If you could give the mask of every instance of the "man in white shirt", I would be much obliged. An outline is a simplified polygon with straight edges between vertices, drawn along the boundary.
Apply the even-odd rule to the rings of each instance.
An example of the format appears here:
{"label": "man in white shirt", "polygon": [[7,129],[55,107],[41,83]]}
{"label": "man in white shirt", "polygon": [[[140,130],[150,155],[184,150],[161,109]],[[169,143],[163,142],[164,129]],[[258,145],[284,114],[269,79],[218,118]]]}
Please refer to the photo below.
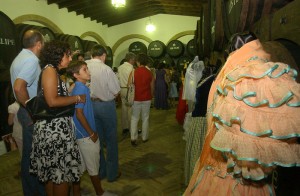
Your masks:
{"label": "man in white shirt", "polygon": [[[120,176],[118,160],[118,152],[117,129],[117,117],[115,99],[118,95],[120,91],[120,87],[118,79],[116,75],[110,67],[105,64],[106,55],[107,53],[105,48],[100,45],[95,45],[91,51],[92,59],[86,61],[89,70],[91,74],[91,82],[90,84],[91,98],[93,106],[97,132],[100,140],[100,170],[99,174],[101,179],[106,177],[109,182],[113,182]],[[106,145],[106,156],[104,156],[104,142]]]}
{"label": "man in white shirt", "polygon": [[122,111],[121,114],[122,120],[121,124],[123,131],[123,135],[125,135],[129,133],[130,127],[131,117],[132,107],[126,104],[125,100],[127,92],[127,86],[130,73],[134,70],[133,64],[134,65],[136,60],[136,56],[134,53],[130,52],[126,54],[124,63],[118,67],[118,73],[121,90]]}

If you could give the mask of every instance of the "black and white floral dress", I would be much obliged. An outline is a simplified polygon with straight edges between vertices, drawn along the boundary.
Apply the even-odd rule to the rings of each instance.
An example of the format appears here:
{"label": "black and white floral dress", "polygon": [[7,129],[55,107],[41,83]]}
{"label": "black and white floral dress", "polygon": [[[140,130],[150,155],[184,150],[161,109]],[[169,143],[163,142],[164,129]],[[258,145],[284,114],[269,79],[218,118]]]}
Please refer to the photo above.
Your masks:
{"label": "black and white floral dress", "polygon": [[[40,120],[35,123],[34,127],[33,136],[32,149],[30,157],[30,173],[37,175],[40,181],[44,182],[51,181],[55,183],[59,184],[63,182],[78,182],[82,174],[81,170],[80,172],[81,159],[78,146],[76,142],[76,138],[74,133],[74,126],[72,116],[68,117],[63,117],[57,118],[50,120]],[[62,87],[62,91],[64,95],[68,95],[65,83],[60,80],[59,84],[58,89]]]}

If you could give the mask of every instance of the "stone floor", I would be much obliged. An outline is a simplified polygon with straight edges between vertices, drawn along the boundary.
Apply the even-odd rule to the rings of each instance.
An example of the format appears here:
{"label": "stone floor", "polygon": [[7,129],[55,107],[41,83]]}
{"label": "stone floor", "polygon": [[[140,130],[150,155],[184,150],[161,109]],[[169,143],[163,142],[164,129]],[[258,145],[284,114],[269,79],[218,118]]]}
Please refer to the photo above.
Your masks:
{"label": "stone floor", "polygon": [[[121,133],[120,119],[118,123],[119,157],[120,170],[122,173],[121,177],[116,182],[110,183],[102,179],[102,185],[104,189],[122,196],[154,196],[182,195],[185,188],[184,186],[183,167],[185,143],[182,139],[183,133],[183,129],[177,122],[175,118],[176,111],[175,108],[167,110],[158,110],[151,107],[149,141],[143,144],[140,137],[137,147],[132,147],[130,141],[129,135],[124,138]],[[17,175],[19,168],[20,161],[18,151],[12,151],[0,156],[0,195],[15,196],[22,195],[22,189],[20,179]],[[82,178],[82,195],[86,196],[91,195],[95,195],[88,175],[86,173]],[[117,111],[119,120],[121,108],[118,106]]]}

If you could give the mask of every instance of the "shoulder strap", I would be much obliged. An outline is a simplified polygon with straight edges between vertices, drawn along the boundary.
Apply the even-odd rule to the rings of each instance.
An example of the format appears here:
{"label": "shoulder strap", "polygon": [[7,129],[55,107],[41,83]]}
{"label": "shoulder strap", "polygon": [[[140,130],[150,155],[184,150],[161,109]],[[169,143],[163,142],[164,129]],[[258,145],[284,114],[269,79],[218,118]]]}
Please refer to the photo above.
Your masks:
{"label": "shoulder strap", "polygon": [[134,83],[134,71],[135,71],[133,67],[132,72],[132,83]]}
{"label": "shoulder strap", "polygon": [[49,64],[45,66],[41,71],[39,78],[38,86],[37,91],[37,96],[38,94],[43,92],[41,86],[41,80],[43,71],[48,67],[51,67],[55,69],[58,81],[58,93],[61,95],[63,95],[62,85],[61,82],[62,82],[60,78],[60,76],[57,71],[57,70],[53,65]]}

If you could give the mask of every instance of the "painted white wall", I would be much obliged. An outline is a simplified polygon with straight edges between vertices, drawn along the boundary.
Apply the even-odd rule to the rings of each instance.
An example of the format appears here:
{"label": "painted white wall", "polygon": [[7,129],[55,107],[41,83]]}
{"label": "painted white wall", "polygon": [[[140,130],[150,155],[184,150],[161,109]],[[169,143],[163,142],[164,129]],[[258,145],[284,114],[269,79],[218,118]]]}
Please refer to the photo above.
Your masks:
{"label": "painted white wall", "polygon": [[56,24],[65,34],[76,35],[81,36],[84,32],[88,31],[95,31],[105,39],[107,38],[105,34],[107,31],[107,27],[100,24],[95,22],[97,21],[92,21],[88,18],[84,18],[83,15],[78,15],[74,12],[68,12],[66,8],[61,9],[55,4],[48,5],[46,0],[0,0],[0,8],[2,12],[3,12],[13,20],[18,17],[24,15],[32,14],[42,16],[48,19]]}
{"label": "painted white wall", "polygon": [[[44,17],[56,24],[65,34],[75,35],[80,36],[87,31],[91,31],[96,33],[103,38],[106,44],[112,48],[117,42],[125,36],[133,34],[143,35],[152,40],[160,40],[166,44],[175,35],[182,32],[194,30],[196,29],[197,20],[199,20],[199,17],[180,16],[172,15],[166,15],[162,14],[151,16],[151,21],[156,25],[156,31],[149,33],[145,31],[146,24],[149,18],[145,18],[110,27],[90,20],[90,18],[84,18],[83,15],[78,15],[74,12],[69,13],[66,8],[60,10],[56,4],[48,5],[46,0],[0,0],[0,8],[11,20],[24,15],[32,14]],[[124,57],[131,42],[139,41],[143,42],[147,47],[149,43],[138,38],[134,38],[123,42],[114,50],[114,66],[118,66],[120,62]],[[192,35],[188,35],[178,39],[185,44],[194,37]]]}

